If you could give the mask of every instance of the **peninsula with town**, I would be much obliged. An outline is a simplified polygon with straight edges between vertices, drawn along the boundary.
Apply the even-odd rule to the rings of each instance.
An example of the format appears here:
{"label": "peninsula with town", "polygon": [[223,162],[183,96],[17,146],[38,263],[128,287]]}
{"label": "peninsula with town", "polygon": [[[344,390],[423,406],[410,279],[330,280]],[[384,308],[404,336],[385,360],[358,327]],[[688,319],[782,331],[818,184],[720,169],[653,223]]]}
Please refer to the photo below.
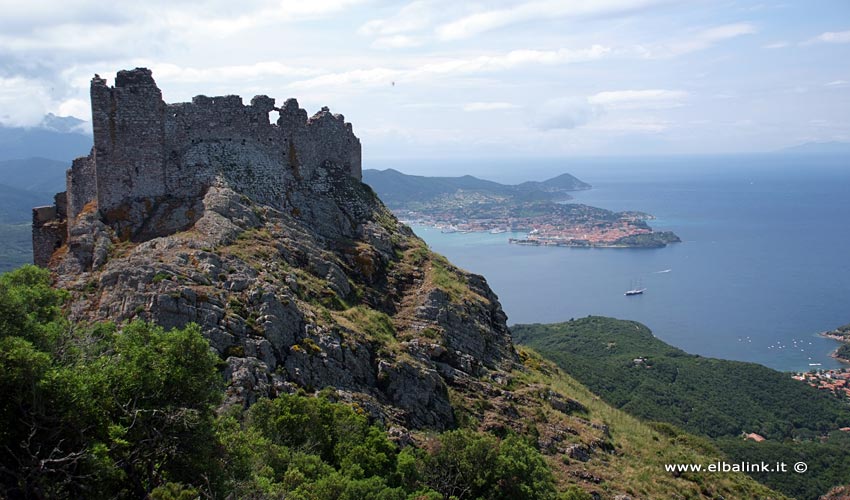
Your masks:
{"label": "peninsula with town", "polygon": [[571,202],[570,192],[591,189],[590,185],[569,174],[563,174],[545,181],[530,181],[515,185],[506,185],[469,176],[455,177],[431,177],[408,175],[391,169],[383,170],[367,170],[363,172],[364,182],[371,186],[397,217],[410,223],[436,227],[447,233],[489,232],[494,233],[524,233],[523,237],[509,237],[508,243],[521,245],[596,248],[659,248],[682,240],[671,231],[654,231],[647,222],[655,218],[651,214],[637,211],[618,212]]}

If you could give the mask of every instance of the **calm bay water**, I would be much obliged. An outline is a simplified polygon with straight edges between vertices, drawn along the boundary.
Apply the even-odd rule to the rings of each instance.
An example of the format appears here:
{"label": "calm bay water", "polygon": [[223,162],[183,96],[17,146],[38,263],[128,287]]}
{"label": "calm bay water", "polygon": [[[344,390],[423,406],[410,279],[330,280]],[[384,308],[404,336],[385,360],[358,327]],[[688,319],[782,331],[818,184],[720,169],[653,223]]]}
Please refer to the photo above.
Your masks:
{"label": "calm bay water", "polygon": [[[614,210],[642,210],[656,215],[653,228],[674,230],[684,242],[661,249],[584,249],[508,246],[508,234],[442,234],[436,229],[413,227],[430,246],[463,268],[484,275],[499,297],[511,323],[554,322],[594,314],[637,320],[649,326],[658,337],[689,352],[707,356],[757,362],[780,370],[807,370],[810,363],[822,363],[822,368],[843,366],[828,355],[838,344],[819,337],[816,333],[850,322],[850,164],[845,157],[742,156],[730,157],[556,160],[536,162],[533,169],[517,162],[460,162],[431,169],[425,161],[413,164],[393,162],[392,167],[410,173],[433,175],[470,174],[501,181],[540,179],[566,171],[594,185],[592,190],[575,194],[575,201]],[[626,297],[622,294],[637,279],[648,289],[643,296]]]}

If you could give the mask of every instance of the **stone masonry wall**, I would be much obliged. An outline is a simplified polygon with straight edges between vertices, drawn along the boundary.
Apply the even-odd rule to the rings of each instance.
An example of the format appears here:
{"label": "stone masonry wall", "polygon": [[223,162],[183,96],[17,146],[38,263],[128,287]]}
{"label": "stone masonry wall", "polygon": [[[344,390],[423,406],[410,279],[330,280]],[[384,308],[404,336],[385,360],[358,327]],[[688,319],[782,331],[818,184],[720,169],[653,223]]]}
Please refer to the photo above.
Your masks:
{"label": "stone masonry wall", "polygon": [[96,77],[91,84],[93,115],[94,145],[98,208],[104,213],[121,204],[128,197],[154,197],[166,194],[164,179],[165,117],[165,104],[162,100],[161,92],[147,69],[137,69],[132,71],[119,71],[113,88],[107,87],[105,80]]}
{"label": "stone masonry wall", "polygon": [[[149,68],[119,71],[112,88],[98,74],[91,80],[91,95],[94,144],[89,156],[76,159],[67,173],[67,209],[40,212],[41,218],[33,226],[34,253],[41,255],[36,261],[43,265],[55,249],[55,220],[70,232],[76,219],[87,206],[97,209],[101,217],[125,238],[137,234],[165,206],[178,206],[181,199],[189,200],[201,196],[211,186],[223,183],[259,202],[286,209],[289,186],[311,177],[328,162],[345,168],[357,179],[361,179],[361,144],[342,115],[333,115],[326,107],[310,118],[294,99],[288,99],[282,108],[276,108],[274,98],[256,95],[247,106],[239,96],[208,97],[198,95],[190,102],[166,104]],[[274,111],[280,112],[277,121],[270,124],[269,114]]]}
{"label": "stone masonry wall", "polygon": [[96,199],[97,195],[97,189],[94,152],[90,156],[78,158],[74,160],[71,167],[66,174],[66,184],[67,210],[68,218],[75,219],[83,210],[86,204]]}
{"label": "stone masonry wall", "polygon": [[57,213],[57,207],[53,206],[46,206],[33,208],[33,260],[36,265],[46,267],[50,260],[54,251],[60,247],[65,242],[67,229],[64,220],[60,219]]}

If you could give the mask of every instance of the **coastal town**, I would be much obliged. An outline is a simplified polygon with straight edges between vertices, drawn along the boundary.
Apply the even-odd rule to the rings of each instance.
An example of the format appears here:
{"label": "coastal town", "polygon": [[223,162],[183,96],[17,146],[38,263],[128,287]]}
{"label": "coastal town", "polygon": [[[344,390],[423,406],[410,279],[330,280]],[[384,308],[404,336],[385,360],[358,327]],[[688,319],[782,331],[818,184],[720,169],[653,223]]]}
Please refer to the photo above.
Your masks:
{"label": "coastal town", "polygon": [[[820,390],[827,391],[840,398],[850,401],[850,367],[837,369],[817,370],[796,373],[791,377],[797,380],[802,381]],[[821,337],[832,339],[843,343],[830,356],[844,362],[850,363],[850,323],[834,329],[820,333]]]}
{"label": "coastal town", "polygon": [[591,189],[590,185],[569,174],[563,174],[545,181],[530,181],[514,185],[501,184],[469,176],[457,177],[428,177],[407,175],[393,170],[379,171],[365,170],[364,178],[399,219],[406,223],[436,228],[445,233],[507,233],[506,242],[520,245],[612,248],[659,248],[681,240],[671,231],[654,231],[647,222],[655,218],[649,214],[636,211],[617,212],[573,202],[570,193]]}
{"label": "coastal town", "polygon": [[396,210],[396,215],[406,222],[438,228],[445,233],[489,232],[494,234],[507,233],[523,233],[508,239],[509,243],[522,245],[543,246],[592,247],[663,247],[670,243],[679,242],[679,238],[671,232],[656,232],[645,221],[654,219],[651,215],[640,212],[615,212],[586,205],[569,203],[513,203],[509,200],[503,200],[501,206],[488,204],[486,209],[482,206],[474,213],[459,210],[452,204],[437,206],[432,205],[413,210]]}
{"label": "coastal town", "polygon": [[843,368],[839,369],[817,370],[806,372],[798,372],[791,377],[796,380],[802,381],[820,390],[828,392],[840,398],[850,400],[850,368]]}

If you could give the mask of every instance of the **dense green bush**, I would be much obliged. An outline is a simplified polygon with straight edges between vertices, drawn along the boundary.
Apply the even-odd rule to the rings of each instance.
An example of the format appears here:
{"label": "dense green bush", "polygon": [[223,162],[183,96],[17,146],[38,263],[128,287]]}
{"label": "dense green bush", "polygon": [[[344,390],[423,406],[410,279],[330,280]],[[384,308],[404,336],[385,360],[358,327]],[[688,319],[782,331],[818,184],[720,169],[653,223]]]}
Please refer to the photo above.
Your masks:
{"label": "dense green bush", "polygon": [[0,277],[0,389],[4,396],[0,401],[0,479],[9,497],[105,497],[124,496],[139,497],[167,480],[192,480],[209,468],[208,457],[214,454],[212,434],[213,406],[220,398],[220,379],[216,370],[217,360],[195,326],[169,331],[143,323],[131,323],[120,331],[107,324],[80,333],[61,316],[60,307],[66,294],[50,288],[47,272],[30,266]]}
{"label": "dense green bush", "polygon": [[28,266],[0,277],[0,425],[0,498],[149,498],[159,500],[187,500],[201,497],[259,499],[330,500],[544,499],[555,498],[554,480],[540,453],[517,435],[502,439],[466,430],[434,435],[423,447],[399,449],[359,408],[333,401],[335,393],[329,389],[315,397],[297,393],[255,403],[248,411],[236,407],[220,417],[213,412],[223,396],[217,358],[195,325],[169,330],[138,321],[118,327],[107,323],[83,328],[65,320],[61,308],[68,294],[51,288],[47,271]]}
{"label": "dense green bush", "polygon": [[444,433],[431,443],[421,455],[419,475],[427,486],[443,494],[445,498],[481,498],[506,500],[520,498],[535,499],[554,498],[554,485],[552,476],[540,454],[526,442],[517,436],[510,436],[501,441],[494,437],[465,430],[457,430]]}
{"label": "dense green bush", "polygon": [[748,440],[725,438],[718,441],[719,446],[731,457],[735,457],[735,461],[744,461],[752,463],[766,462],[772,464],[784,461],[789,471],[796,462],[805,462],[809,470],[802,474],[793,472],[783,473],[752,473],[753,477],[772,488],[799,499],[817,499],[835,485],[846,485],[850,479],[850,433],[835,430],[825,441],[807,441],[803,442],[787,441],[766,441],[759,443]]}
{"label": "dense green bush", "polygon": [[273,400],[261,401],[252,406],[242,422],[232,416],[222,420],[220,432],[229,457],[233,460],[229,489],[242,497],[258,496],[274,498],[289,491],[287,498],[307,499],[350,498],[402,499],[406,498],[509,499],[517,498],[538,499],[554,498],[554,482],[551,473],[539,452],[519,437],[513,435],[501,440],[492,436],[467,430],[450,431],[433,437],[420,449],[406,448],[400,452],[387,438],[385,433],[350,406],[301,395],[285,395]]}
{"label": "dense green bush", "polygon": [[839,358],[845,360],[850,360],[850,343],[845,343],[840,346],[836,351],[835,355]]}

